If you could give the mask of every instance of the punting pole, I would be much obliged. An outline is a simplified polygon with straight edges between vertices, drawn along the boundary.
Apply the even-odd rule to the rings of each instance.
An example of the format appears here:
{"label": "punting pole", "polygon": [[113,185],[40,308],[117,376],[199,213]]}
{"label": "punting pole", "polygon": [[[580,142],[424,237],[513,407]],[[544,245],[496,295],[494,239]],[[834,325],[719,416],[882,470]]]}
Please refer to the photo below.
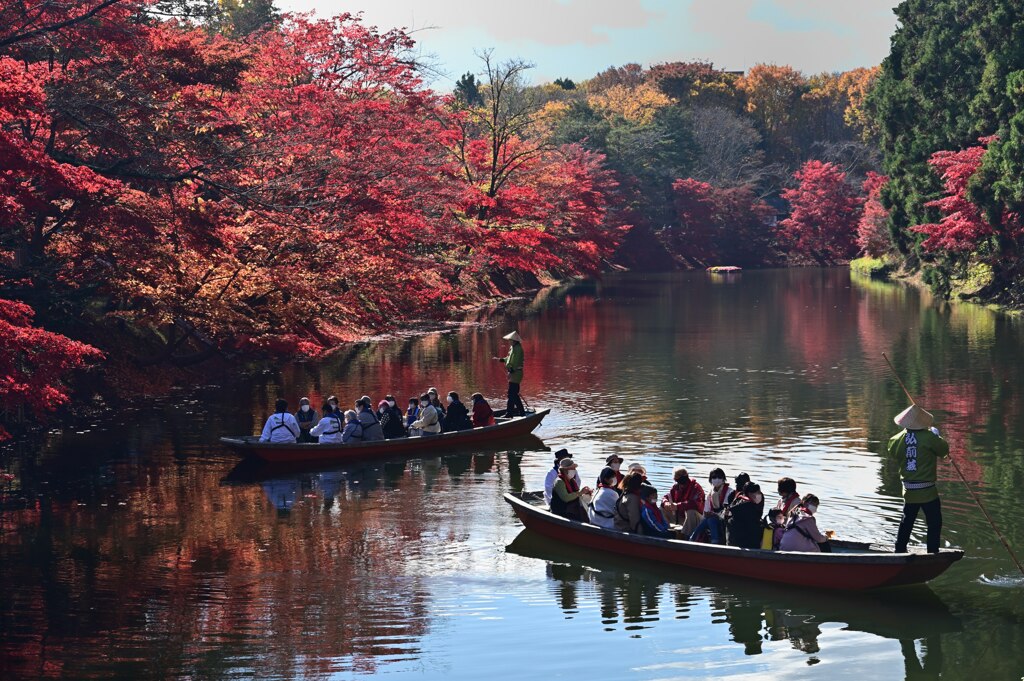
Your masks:
{"label": "punting pole", "polygon": [[[965,477],[954,455],[950,452],[949,458],[955,470],[976,504],[983,513],[989,523],[1020,572],[1024,575],[1024,567],[1013,551],[1008,542],[996,525],[993,519]],[[883,351],[882,355],[900,386],[910,401],[912,405],[916,405],[916,402],[905,386],[886,354]]]}

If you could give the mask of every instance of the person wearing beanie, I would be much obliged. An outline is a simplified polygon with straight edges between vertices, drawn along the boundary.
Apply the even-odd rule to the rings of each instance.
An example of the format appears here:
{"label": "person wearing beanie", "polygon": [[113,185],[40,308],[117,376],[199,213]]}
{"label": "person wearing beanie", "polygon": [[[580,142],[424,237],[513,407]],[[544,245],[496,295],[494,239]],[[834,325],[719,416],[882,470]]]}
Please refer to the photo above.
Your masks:
{"label": "person wearing beanie", "polygon": [[934,421],[933,415],[917,405],[913,404],[894,418],[894,422],[903,429],[888,441],[888,454],[899,462],[903,489],[904,505],[895,545],[895,553],[906,553],[911,533],[919,511],[923,509],[927,526],[927,552],[936,554],[939,550],[942,521],[941,504],[936,486],[937,472],[937,460],[949,456],[949,446],[933,425]]}

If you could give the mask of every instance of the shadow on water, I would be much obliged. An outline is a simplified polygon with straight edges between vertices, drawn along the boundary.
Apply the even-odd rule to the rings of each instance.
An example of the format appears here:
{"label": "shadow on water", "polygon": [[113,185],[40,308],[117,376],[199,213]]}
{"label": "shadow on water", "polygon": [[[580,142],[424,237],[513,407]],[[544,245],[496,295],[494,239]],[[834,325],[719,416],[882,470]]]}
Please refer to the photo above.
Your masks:
{"label": "shadow on water", "polygon": [[[651,563],[642,563],[565,544],[524,529],[506,548],[507,553],[546,561],[548,577],[556,583],[556,600],[567,616],[579,611],[582,586],[590,586],[600,601],[602,625],[620,624],[637,631],[654,626],[659,619],[689,619],[695,600],[709,600],[714,622],[727,624],[731,641],[743,646],[744,655],[761,655],[766,641],[790,640],[793,648],[809,655],[808,664],[815,664],[823,627],[840,624],[842,631],[860,632],[898,641],[904,656],[906,678],[930,678],[943,667],[941,635],[963,631],[962,622],[927,585],[856,593],[812,591],[781,585],[745,581],[726,576]],[[925,655],[919,655],[916,642],[921,642]]]}

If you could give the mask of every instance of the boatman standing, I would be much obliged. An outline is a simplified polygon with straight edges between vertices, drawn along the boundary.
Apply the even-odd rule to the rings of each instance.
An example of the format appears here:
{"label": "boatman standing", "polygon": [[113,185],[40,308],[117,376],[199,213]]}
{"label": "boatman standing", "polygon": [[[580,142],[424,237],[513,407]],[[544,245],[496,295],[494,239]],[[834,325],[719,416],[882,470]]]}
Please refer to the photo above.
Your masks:
{"label": "boatman standing", "polygon": [[927,525],[927,549],[929,553],[938,553],[942,523],[941,505],[936,486],[937,470],[937,459],[947,457],[949,453],[949,444],[940,437],[938,429],[933,426],[933,415],[917,405],[913,404],[894,418],[895,423],[905,429],[889,440],[887,448],[890,455],[896,457],[901,467],[900,472],[904,490],[904,506],[895,546],[895,553],[906,553],[912,529],[919,511],[923,509]]}
{"label": "boatman standing", "polygon": [[525,409],[520,394],[520,386],[524,373],[524,354],[521,343],[521,338],[516,330],[502,337],[510,341],[511,345],[508,354],[505,358],[496,357],[493,359],[504,362],[508,377],[508,386],[506,412],[506,416],[525,416]]}

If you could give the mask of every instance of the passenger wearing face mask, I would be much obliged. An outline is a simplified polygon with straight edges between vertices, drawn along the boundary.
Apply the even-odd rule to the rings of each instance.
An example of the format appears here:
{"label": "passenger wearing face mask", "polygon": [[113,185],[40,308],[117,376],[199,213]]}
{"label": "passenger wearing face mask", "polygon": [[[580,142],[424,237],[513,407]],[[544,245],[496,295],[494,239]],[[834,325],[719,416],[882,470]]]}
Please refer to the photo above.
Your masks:
{"label": "passenger wearing face mask", "polygon": [[368,396],[364,396],[355,402],[355,410],[357,414],[359,422],[363,430],[363,441],[380,441],[385,439],[382,427],[372,409],[372,404]]}
{"label": "passenger wearing face mask", "polygon": [[391,408],[388,400],[381,400],[378,404],[378,417],[385,439],[389,439],[402,438],[406,436],[406,430],[403,424],[401,412],[400,411],[396,417],[395,410]]}
{"label": "passenger wearing face mask", "polygon": [[440,417],[438,412],[435,407],[431,404],[431,396],[425,392],[420,398],[419,407],[417,418],[412,424],[410,428],[410,435],[435,435],[441,433]]}
{"label": "passenger wearing face mask", "polygon": [[443,428],[444,432],[450,432],[473,429],[473,425],[470,419],[468,410],[460,400],[457,392],[449,392],[446,397],[447,407],[443,420]]}
{"label": "passenger wearing face mask", "polygon": [[780,544],[780,550],[785,551],[819,552],[828,547],[827,538],[818,529],[814,515],[819,506],[819,500],[813,493],[804,496],[797,512],[793,514],[788,522]]}
{"label": "passenger wearing face mask", "polygon": [[616,480],[615,484],[621,490],[621,484],[624,477],[624,474],[620,472],[621,464],[625,461],[615,453],[606,458],[606,466],[612,469],[615,474]]}
{"label": "passenger wearing face mask", "polygon": [[726,518],[728,545],[743,548],[756,549],[760,548],[763,532],[763,527],[761,521],[764,503],[764,499],[759,485],[747,481],[741,493],[736,496],[728,508]]}
{"label": "passenger wearing face mask", "polygon": [[335,444],[343,442],[342,433],[344,429],[344,425],[341,414],[333,409],[329,402],[323,405],[323,416],[317,424],[310,431],[311,436],[318,438],[319,443],[326,444]]}
{"label": "passenger wearing face mask", "polygon": [[724,544],[724,514],[735,493],[728,485],[724,471],[720,468],[716,468],[709,474],[709,481],[713,489],[706,497],[704,511],[704,518],[690,535],[690,541],[701,541],[705,532],[709,532],[711,544]]}
{"label": "passenger wearing face mask", "polygon": [[689,477],[688,472],[685,468],[675,468],[674,473],[675,484],[663,498],[662,505],[663,514],[672,522],[682,526],[681,532],[683,536],[689,536],[701,522],[703,509],[705,504],[705,493],[699,483]]}
{"label": "passenger wearing face mask", "polygon": [[302,397],[299,402],[299,410],[295,413],[295,417],[300,429],[299,442],[313,443],[317,442],[317,438],[310,434],[311,429],[318,423],[319,417],[316,411],[312,408],[308,397]]}
{"label": "passenger wearing face mask", "polygon": [[[559,465],[562,459],[571,458],[568,450],[563,448],[554,453],[554,467],[550,469],[546,475],[544,483],[544,494],[546,503],[550,508],[554,485],[559,475],[560,471]],[[574,480],[577,488],[582,488],[582,485],[577,468],[571,468],[570,473]]]}
{"label": "passenger wearing face mask", "polygon": [[398,418],[399,422],[403,422],[404,415],[401,409],[397,405],[397,400],[393,395],[389,394],[384,398],[388,405],[389,410],[394,416]]}

